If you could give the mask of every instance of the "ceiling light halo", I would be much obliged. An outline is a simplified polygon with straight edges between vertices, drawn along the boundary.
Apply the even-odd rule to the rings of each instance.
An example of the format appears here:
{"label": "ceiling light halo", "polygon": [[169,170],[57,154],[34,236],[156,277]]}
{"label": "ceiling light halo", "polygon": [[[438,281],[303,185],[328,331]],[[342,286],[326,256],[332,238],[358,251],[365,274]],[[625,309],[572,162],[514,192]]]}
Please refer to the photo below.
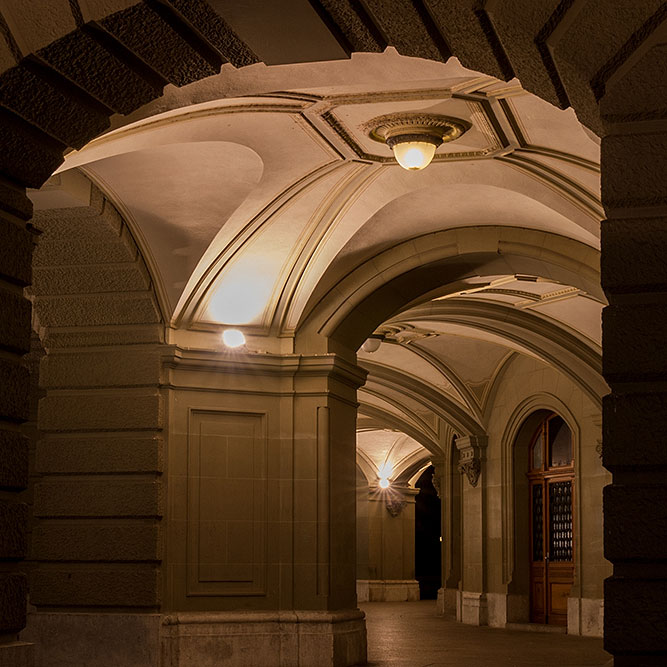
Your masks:
{"label": "ceiling light halo", "polygon": [[371,139],[385,144],[393,151],[395,159],[404,169],[412,171],[421,170],[430,164],[438,147],[444,143],[456,140],[470,128],[471,124],[465,120],[432,114],[395,113],[376,117],[364,124],[363,129]]}
{"label": "ceiling light halo", "polygon": [[229,328],[224,330],[221,335],[223,342],[227,348],[236,349],[241,347],[245,345],[246,341],[245,337],[242,331],[238,329]]}

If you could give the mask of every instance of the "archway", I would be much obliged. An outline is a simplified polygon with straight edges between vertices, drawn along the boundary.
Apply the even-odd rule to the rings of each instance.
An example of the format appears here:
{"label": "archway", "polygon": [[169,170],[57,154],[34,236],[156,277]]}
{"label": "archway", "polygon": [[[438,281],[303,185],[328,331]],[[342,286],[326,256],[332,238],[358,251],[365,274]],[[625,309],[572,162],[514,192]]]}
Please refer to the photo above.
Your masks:
{"label": "archway", "polygon": [[[643,608],[633,608],[631,592],[642,586],[656,619],[660,619],[661,597],[651,594],[657,587],[641,578],[642,562],[661,560],[662,550],[651,537],[651,526],[661,519],[659,506],[651,506],[654,520],[635,525],[623,512],[632,506],[638,513],[656,464],[663,465],[660,452],[646,443],[658,443],[662,425],[643,416],[657,412],[642,392],[665,371],[656,353],[653,302],[658,303],[663,289],[660,252],[646,253],[642,246],[655,247],[655,226],[645,218],[657,216],[664,194],[661,181],[648,179],[661,155],[660,130],[650,129],[647,135],[634,123],[663,118],[660,99],[652,99],[640,77],[655,64],[660,44],[654,34],[664,18],[664,9],[649,2],[626,12],[608,12],[605,3],[590,3],[585,12],[576,4],[560,7],[517,7],[516,14],[478,10],[460,4],[434,13],[414,11],[411,24],[424,39],[408,39],[379,8],[374,12],[352,10],[352,22],[342,20],[344,5],[329,5],[323,10],[348,51],[381,49],[387,43],[396,43],[409,54],[445,59],[452,51],[474,68],[507,78],[515,73],[545,99],[573,104],[587,125],[600,128],[598,107],[613,136],[605,140],[606,202],[611,220],[606,226],[603,258],[608,294],[624,296],[607,312],[605,348],[608,380],[633,383],[633,392],[615,393],[609,401],[607,465],[621,474],[627,465],[626,433],[646,448],[630,489],[612,487],[608,499],[612,533],[608,537],[610,558],[624,566],[624,574],[634,580],[627,591],[626,579],[609,581],[609,646],[629,664],[636,652],[664,651],[664,640],[650,629],[659,626]],[[174,3],[111,5],[112,15],[83,3],[62,4],[53,14],[46,30],[33,30],[25,15],[7,10],[3,114],[8,150],[4,153],[2,199],[6,247],[20,250],[5,261],[3,303],[18,328],[2,345],[8,355],[7,386],[26,387],[17,356],[26,349],[30,312],[14,288],[29,283],[30,237],[19,221],[28,219],[31,209],[21,190],[24,185],[39,185],[52,173],[67,145],[80,146],[104,128],[111,109],[126,113],[159,95],[165,80],[180,84],[214,72],[226,56],[238,65],[254,61],[251,53],[206,3]],[[162,27],[173,49],[154,49],[137,40],[138,25]],[[639,556],[627,553],[624,525],[640,533],[630,542],[651,545]],[[13,599],[22,600],[26,580],[13,571],[6,582]],[[24,463],[10,471],[9,490],[25,486]],[[24,462],[25,445],[7,430],[7,447]],[[22,421],[26,414],[11,401],[3,413],[12,424]],[[642,259],[640,271],[628,269],[627,254],[632,247]],[[3,628],[11,634],[21,627],[23,614],[18,610]],[[628,355],[625,336],[647,342]],[[72,67],[78,53],[90,67]],[[10,558],[20,559],[26,548],[19,545]],[[633,301],[632,292],[644,292],[641,303]],[[118,84],[99,86],[100,79]],[[600,20],[610,29],[598,30]],[[34,52],[37,59],[22,57]],[[633,94],[634,86],[645,94]]]}
{"label": "archway", "polygon": [[437,599],[438,591],[442,584],[441,545],[442,540],[441,531],[441,503],[432,481],[434,469],[431,465],[421,475],[414,485],[420,490],[415,499],[415,577],[419,583],[421,600]]}

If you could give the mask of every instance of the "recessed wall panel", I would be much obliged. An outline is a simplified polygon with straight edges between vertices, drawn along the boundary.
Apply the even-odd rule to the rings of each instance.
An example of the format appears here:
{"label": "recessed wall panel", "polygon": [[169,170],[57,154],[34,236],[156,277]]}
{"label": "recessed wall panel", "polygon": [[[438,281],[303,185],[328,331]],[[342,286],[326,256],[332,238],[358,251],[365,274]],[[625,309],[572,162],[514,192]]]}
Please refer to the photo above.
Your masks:
{"label": "recessed wall panel", "polygon": [[266,418],[265,414],[191,409],[188,426],[187,518],[187,596],[260,596],[266,594],[267,530],[267,445]]}

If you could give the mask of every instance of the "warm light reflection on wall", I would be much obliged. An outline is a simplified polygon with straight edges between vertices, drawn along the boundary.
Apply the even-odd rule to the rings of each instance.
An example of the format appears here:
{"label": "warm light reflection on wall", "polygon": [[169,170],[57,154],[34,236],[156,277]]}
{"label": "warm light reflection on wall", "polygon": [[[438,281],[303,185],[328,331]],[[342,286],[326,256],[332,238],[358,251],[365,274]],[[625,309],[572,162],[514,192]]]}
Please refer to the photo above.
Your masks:
{"label": "warm light reflection on wall", "polygon": [[239,262],[224,273],[222,279],[216,287],[208,305],[207,319],[223,324],[245,325],[258,323],[258,319],[262,314],[271,296],[274,281],[274,277],[262,272],[261,261],[256,257],[253,261]]}

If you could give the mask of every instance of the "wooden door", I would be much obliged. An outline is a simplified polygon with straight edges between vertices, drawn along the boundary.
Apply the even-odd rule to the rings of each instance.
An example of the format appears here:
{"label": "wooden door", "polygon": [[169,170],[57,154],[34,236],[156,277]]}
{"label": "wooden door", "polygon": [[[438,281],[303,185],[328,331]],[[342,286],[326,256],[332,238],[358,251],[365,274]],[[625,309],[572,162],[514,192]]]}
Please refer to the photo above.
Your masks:
{"label": "wooden door", "polygon": [[558,415],[552,414],[541,423],[533,438],[530,454],[529,487],[530,519],[530,622],[559,625],[567,625],[567,600],[573,583],[574,569],[573,511],[574,503],[574,464],[572,456],[572,436],[569,427]]}

